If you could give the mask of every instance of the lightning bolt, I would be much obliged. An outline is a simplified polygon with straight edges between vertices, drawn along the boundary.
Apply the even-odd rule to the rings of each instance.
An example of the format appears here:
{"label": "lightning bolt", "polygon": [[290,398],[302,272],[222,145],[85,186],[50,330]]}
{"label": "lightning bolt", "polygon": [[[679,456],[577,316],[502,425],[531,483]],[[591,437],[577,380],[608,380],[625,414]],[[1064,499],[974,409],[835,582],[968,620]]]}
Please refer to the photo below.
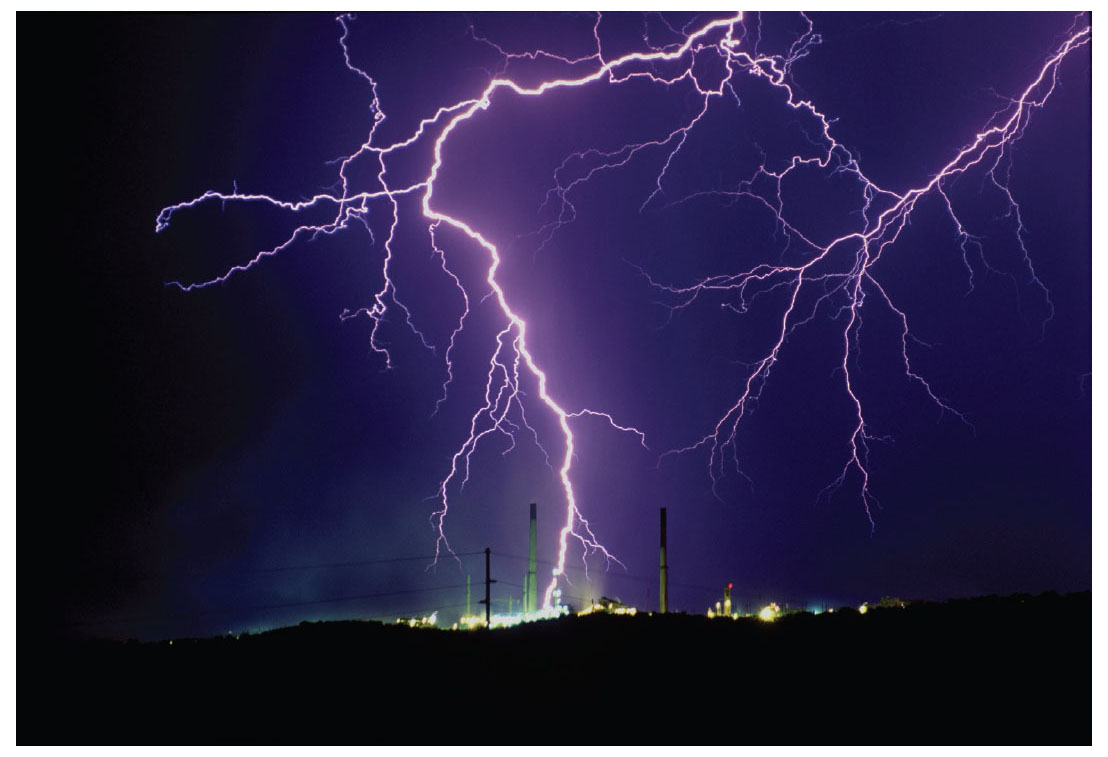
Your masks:
{"label": "lightning bolt", "polygon": [[[843,485],[852,469],[861,477],[860,493],[871,530],[875,527],[871,506],[878,503],[870,488],[869,446],[877,437],[869,431],[860,399],[851,378],[850,357],[857,352],[866,293],[876,296],[901,323],[901,356],[906,374],[938,407],[968,424],[968,420],[937,394],[923,377],[913,370],[907,347],[911,336],[906,313],[896,306],[871,269],[899,238],[921,198],[938,194],[958,234],[972,289],[972,267],[967,257],[967,245],[975,243],[945,190],[953,180],[974,168],[983,168],[989,181],[1006,199],[1009,216],[1015,218],[1017,240],[1030,283],[1042,291],[1050,312],[1042,328],[1054,313],[1048,291],[1036,274],[1024,240],[1025,231],[1019,205],[1010,190],[1007,173],[999,173],[1001,163],[1024,133],[1034,108],[1041,108],[1056,88],[1059,65],[1071,51],[1089,43],[1092,30],[1087,26],[1075,30],[1043,64],[1034,80],[924,184],[901,192],[879,186],[862,171],[855,156],[831,134],[831,120],[809,101],[798,99],[788,76],[794,62],[819,40],[808,21],[808,30],[790,49],[788,56],[758,56],[741,49],[733,42],[725,42],[728,61],[784,92],[788,107],[812,117],[819,125],[822,154],[810,157],[794,156],[782,171],[769,170],[764,164],[733,192],[715,193],[747,198],[767,208],[785,234],[808,248],[808,262],[791,266],[762,264],[740,273],[708,277],[682,288],[650,283],[679,299],[673,309],[684,309],[708,291],[726,291],[739,296],[738,312],[745,312],[754,297],[782,288],[790,297],[779,318],[777,338],[753,366],[735,403],[721,416],[712,430],[694,444],[667,452],[671,455],[707,446],[714,492],[725,453],[729,450],[738,469],[736,437],[740,424],[763,390],[789,336],[814,318],[820,306],[834,307],[832,319],[843,319],[841,375],[855,415],[847,458],[839,476],[824,490],[825,494]],[[803,165],[850,175],[859,182],[865,202],[861,210],[862,228],[821,244],[788,221],[781,198],[781,186],[788,176]],[[806,315],[798,304],[802,291],[819,286],[823,289]],[[755,188],[760,183],[773,189],[770,199]],[[888,204],[882,211],[873,210],[877,200]],[[832,256],[842,249],[842,264]]]}
{"label": "lightning bolt", "polygon": [[[168,282],[186,292],[223,283],[305,240],[362,226],[376,243],[367,220],[371,207],[384,206],[390,218],[383,243],[382,284],[366,307],[341,312],[341,319],[363,316],[373,321],[369,344],[390,369],[393,359],[378,330],[394,309],[425,348],[435,349],[414,321],[391,275],[398,227],[407,213],[418,212],[441,269],[461,294],[462,308],[443,354],[446,376],[434,412],[449,398],[457,339],[464,330],[474,297],[451,268],[440,236],[446,228],[462,234],[488,257],[485,283],[503,321],[489,352],[484,400],[471,416],[467,436],[456,449],[433,498],[437,503],[429,519],[436,533],[435,556],[452,552],[444,527],[453,494],[469,481],[471,457],[486,436],[501,434],[514,443],[524,428],[545,455],[562,488],[565,510],[558,538],[558,555],[542,604],[549,609],[565,569],[571,539],[580,546],[583,563],[592,554],[619,563],[598,540],[579,506],[571,475],[575,452],[574,423],[596,418],[646,444],[644,433],[600,410],[567,408],[558,401],[528,342],[528,324],[517,312],[497,275],[503,258],[497,246],[469,221],[446,213],[436,202],[436,183],[447,160],[451,138],[461,124],[492,110],[504,97],[539,98],[554,90],[644,82],[663,90],[683,90],[696,105],[676,127],[653,138],[605,150],[593,148],[568,154],[554,172],[545,203],[554,218],[536,231],[539,250],[576,217],[573,193],[601,173],[619,170],[647,156],[661,156],[661,166],[644,197],[640,213],[667,201],[666,185],[690,137],[712,109],[724,101],[742,106],[735,82],[745,76],[779,93],[785,106],[815,128],[807,137],[812,154],[797,154],[773,167],[766,156],[754,173],[731,188],[696,192],[668,201],[669,207],[708,196],[751,203],[771,215],[788,248],[800,251],[801,263],[762,263],[741,272],[713,275],[685,285],[664,284],[641,272],[667,301],[670,318],[715,293],[734,298],[723,307],[742,315],[773,291],[785,294],[772,343],[752,362],[735,399],[704,436],[661,457],[706,449],[713,492],[723,472],[725,457],[742,474],[736,441],[742,422],[754,409],[791,335],[823,313],[842,326],[840,375],[854,414],[841,473],[824,492],[842,487],[852,472],[860,477],[859,497],[872,530],[875,499],[870,486],[869,445],[880,438],[869,429],[852,373],[867,298],[891,313],[900,325],[900,357],[905,375],[943,412],[970,423],[913,368],[908,344],[920,342],[910,332],[908,318],[875,276],[874,266],[899,238],[921,200],[933,196],[943,205],[959,241],[972,292],[974,260],[989,266],[981,241],[961,218],[948,188],[965,173],[978,170],[1005,199],[1029,283],[1043,293],[1052,315],[1049,293],[1036,274],[1026,246],[1022,215],[1009,183],[1012,146],[1023,136],[1033,111],[1044,106],[1057,85],[1059,65],[1072,51],[1090,43],[1091,29],[1077,21],[1039,69],[1037,76],[948,161],[917,187],[899,190],[879,185],[864,173],[856,156],[833,136],[833,119],[797,94],[792,68],[821,42],[809,18],[801,14],[806,27],[781,55],[762,53],[761,17],[738,13],[677,29],[658,13],[645,17],[641,50],[606,58],[600,32],[603,16],[598,12],[591,31],[596,51],[576,58],[544,50],[509,51],[470,28],[471,39],[496,51],[502,62],[481,92],[439,108],[399,141],[381,144],[379,128],[387,119],[374,77],[354,64],[348,43],[353,14],[339,15],[339,44],[346,68],[369,88],[372,125],[361,147],[338,160],[336,188],[293,203],[262,194],[212,191],[163,209],[156,218],[156,232],[166,231],[174,214],[210,202],[269,205],[292,213],[325,212],[324,220],[298,225],[284,241],[204,282]],[[782,199],[782,185],[804,168],[854,180],[862,198],[855,230],[826,240],[793,220]],[[532,384],[541,408],[557,422],[561,455],[556,464],[527,418],[524,401]],[[395,181],[389,170],[401,153],[430,145],[432,160],[426,174],[414,181]],[[508,71],[537,62],[565,68],[566,76],[524,85]],[[357,190],[349,177],[355,165],[371,165],[372,186]]]}

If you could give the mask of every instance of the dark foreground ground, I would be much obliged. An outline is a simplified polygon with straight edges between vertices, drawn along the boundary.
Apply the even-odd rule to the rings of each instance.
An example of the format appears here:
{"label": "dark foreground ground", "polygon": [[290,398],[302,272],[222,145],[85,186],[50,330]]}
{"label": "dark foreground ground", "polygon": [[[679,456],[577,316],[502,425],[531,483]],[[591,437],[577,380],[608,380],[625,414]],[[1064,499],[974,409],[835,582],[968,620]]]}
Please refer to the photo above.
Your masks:
{"label": "dark foreground ground", "polygon": [[35,645],[21,637],[17,669],[17,741],[21,743],[448,743],[896,743],[1090,744],[1091,740],[1091,593],[957,600],[896,609],[785,617],[775,622],[715,620],[688,615],[575,617],[500,631],[463,633],[346,622],[308,624],[252,636],[154,643],[80,642]]}

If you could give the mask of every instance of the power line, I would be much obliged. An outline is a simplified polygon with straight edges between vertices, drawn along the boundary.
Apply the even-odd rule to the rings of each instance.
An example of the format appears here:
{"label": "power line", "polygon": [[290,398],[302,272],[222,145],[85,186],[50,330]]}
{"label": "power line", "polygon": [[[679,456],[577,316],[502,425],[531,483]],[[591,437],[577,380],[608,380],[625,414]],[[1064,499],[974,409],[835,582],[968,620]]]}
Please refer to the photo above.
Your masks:
{"label": "power line", "polygon": [[[164,614],[151,616],[74,622],[74,626],[120,625],[132,623],[136,624],[213,615],[255,612],[330,604],[465,588],[463,584],[341,596],[323,599],[276,603],[238,607],[229,607]],[[420,555],[331,563],[307,564],[248,569],[241,572],[254,573],[274,573],[304,570],[317,570],[378,565],[418,561],[432,561],[436,559],[434,555]],[[604,571],[604,577],[609,580],[618,579],[652,584],[658,579],[622,572]],[[673,587],[715,592],[719,587],[677,583],[670,583]],[[493,551],[498,557],[527,562],[527,557]],[[483,551],[451,553],[456,558],[482,555]],[[588,573],[585,569],[566,565],[565,572]],[[499,580],[505,587],[524,588],[521,584],[503,580]],[[564,598],[586,602],[585,598],[563,593]],[[542,564],[552,566],[556,564],[547,560],[537,560]],[[445,607],[437,609],[454,609],[463,605]]]}
{"label": "power line", "polygon": [[[328,563],[260,568],[253,569],[252,572],[276,572],[300,570],[307,570],[361,566],[425,560],[433,561],[440,558],[446,558],[448,555],[400,557],[374,560],[354,561],[338,563]],[[452,553],[452,556],[458,557],[475,556],[484,552],[466,552],[464,553]]]}
{"label": "power line", "polygon": [[[417,561],[433,562],[448,556],[441,554],[437,557],[433,555],[407,556],[388,558],[330,563],[323,563],[283,566],[234,568],[233,572],[240,574],[261,574],[307,570],[354,567]],[[196,570],[191,572],[187,570],[178,575],[137,576],[138,581],[146,582],[174,583],[191,579],[212,577],[215,573],[211,570],[204,571]],[[448,555],[459,558],[483,554],[482,552],[459,552]]]}
{"label": "power line", "polygon": [[345,602],[384,597],[464,588],[464,584],[401,590],[330,598],[326,599],[239,607],[229,607],[178,613],[171,613],[144,617],[87,621],[79,621],[72,624],[78,626],[101,625],[116,625],[130,623],[140,623],[183,618],[189,618],[217,614],[254,612],[267,610]]}
{"label": "power line", "polygon": [[[370,619],[388,623],[390,618],[401,617],[409,617],[418,614],[426,614],[426,607],[422,607],[413,609],[395,610],[383,614],[379,612],[375,613],[368,618]],[[434,606],[432,612],[438,612],[448,610],[464,609],[464,604]]]}
{"label": "power line", "polygon": [[[659,580],[657,576],[650,577],[622,572],[605,571],[605,576],[623,579],[633,580],[649,584],[653,584]],[[668,585],[682,588],[693,589],[716,592],[721,588],[717,586],[711,586],[677,583],[671,581]],[[583,568],[568,565],[563,568],[563,572],[570,572],[591,574]],[[494,555],[511,559],[525,561],[529,559],[518,555],[495,552]],[[554,562],[540,559],[536,562],[546,565],[555,566]]]}

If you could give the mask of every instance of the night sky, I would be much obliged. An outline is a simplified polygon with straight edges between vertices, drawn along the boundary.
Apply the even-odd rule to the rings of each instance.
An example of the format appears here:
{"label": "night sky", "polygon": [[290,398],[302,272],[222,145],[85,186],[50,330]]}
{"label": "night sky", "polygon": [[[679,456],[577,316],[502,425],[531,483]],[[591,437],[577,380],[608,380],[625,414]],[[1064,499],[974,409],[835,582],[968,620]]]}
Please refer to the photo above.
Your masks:
{"label": "night sky", "polygon": [[[18,623],[72,634],[146,638],[260,629],[312,619],[460,613],[466,572],[483,578],[483,548],[492,548],[495,610],[519,599],[527,549],[527,503],[538,502],[540,576],[550,575],[565,499],[535,435],[557,469],[565,444],[531,377],[520,379],[530,431],[482,438],[464,491],[452,485],[445,531],[465,568],[448,558],[429,570],[437,489],[483,400],[489,358],[505,319],[487,285],[488,253],[447,227],[434,239],[470,296],[471,312],[452,352],[454,378],[441,405],[446,350],[464,299],[434,253],[416,193],[400,199],[390,276],[428,350],[392,299],[375,337],[393,362],[374,350],[371,318],[339,316],[374,304],[392,212],[381,199],[344,232],[303,240],[224,283],[186,293],[166,282],[205,282],[285,240],[299,223],[325,223],[328,215],[216,200],[175,214],[167,231],[153,231],[159,210],[217,189],[297,200],[339,191],[337,159],[357,151],[372,126],[370,85],[345,66],[333,15],[19,15],[18,20],[19,422]],[[649,282],[683,288],[709,276],[805,261],[812,251],[784,233],[765,204],[733,194],[762,162],[780,171],[789,155],[820,153],[814,119],[787,106],[780,91],[740,69],[658,178],[674,145],[647,148],[566,191],[572,219],[553,188],[580,180],[597,159],[567,155],[663,139],[702,105],[691,84],[599,83],[528,99],[503,91],[449,136],[435,187],[436,207],[480,231],[504,257],[498,278],[513,309],[528,322],[527,343],[562,408],[599,410],[644,433],[648,448],[593,416],[571,420],[577,451],[571,474],[580,507],[599,540],[625,567],[590,556],[588,581],[573,539],[564,593],[571,604],[606,594],[646,609],[657,606],[658,507],[668,507],[671,608],[702,612],[733,581],[738,605],[840,606],[891,597],[936,598],[1091,588],[1091,65],[1088,45],[1061,62],[1056,89],[998,169],[1018,203],[1033,282],[1004,193],[978,168],[947,184],[947,195],[974,241],[964,262],[957,227],[936,193],[924,197],[871,272],[909,320],[911,366],[965,422],[937,405],[905,374],[898,322],[875,294],[866,298],[850,371],[870,432],[871,528],[856,468],[827,495],[849,457],[853,413],[841,371],[845,317],[832,302],[789,338],[734,438],[742,474],[724,464],[714,493],[707,448],[659,458],[701,440],[732,405],[780,326],[784,289],[765,291],[741,315],[738,297],[715,293],[671,314],[674,299]],[[831,132],[874,182],[898,194],[923,185],[1028,85],[1075,25],[1072,14],[815,14],[809,16],[820,40],[790,66],[794,92],[832,119]],[[363,14],[348,24],[351,62],[374,78],[384,114],[374,145],[403,141],[438,108],[478,96],[499,71],[523,85],[595,69],[595,59],[570,68],[552,58],[508,60],[482,37],[513,53],[543,48],[567,59],[595,54],[593,14]],[[792,224],[821,245],[860,226],[861,192],[846,174],[811,169],[784,182],[781,200]],[[597,29],[605,60],[677,41],[709,16],[606,14]],[[807,27],[796,14],[766,14],[748,23],[746,43],[767,55],[785,55]],[[416,181],[430,168],[434,133],[389,164],[393,187]],[[348,172],[353,193],[379,188],[369,159]],[[694,69],[709,84],[726,74],[709,54]]]}

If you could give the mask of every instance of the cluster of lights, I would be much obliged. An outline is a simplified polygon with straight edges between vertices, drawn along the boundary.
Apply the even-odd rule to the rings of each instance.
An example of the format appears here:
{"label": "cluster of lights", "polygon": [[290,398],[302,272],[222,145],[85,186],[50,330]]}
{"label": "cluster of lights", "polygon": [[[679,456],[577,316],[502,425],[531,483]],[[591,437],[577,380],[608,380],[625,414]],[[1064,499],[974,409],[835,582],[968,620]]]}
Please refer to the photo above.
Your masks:
{"label": "cluster of lights", "polygon": [[764,607],[759,611],[758,616],[762,621],[771,622],[775,620],[781,613],[780,607],[775,603],[771,603]]}
{"label": "cluster of lights", "polygon": [[[782,615],[782,611],[778,604],[771,602],[760,610],[756,615],[761,621],[772,622]],[[728,613],[729,607],[723,606],[720,602],[716,602],[715,608],[708,608],[707,617],[712,618],[726,618],[737,619],[741,616],[738,612]],[[834,608],[818,609],[808,610],[817,615],[823,613],[834,613]],[[868,602],[863,602],[857,609],[859,614],[866,614],[869,609]],[[898,600],[891,600],[897,604],[889,606],[905,607],[904,603]],[[594,605],[594,609],[601,609],[599,605]]]}
{"label": "cluster of lights", "polygon": [[722,607],[720,602],[717,602],[714,610],[710,607],[707,612],[707,616],[710,618],[722,618],[739,619],[739,613],[735,612],[729,613],[725,612]]}
{"label": "cluster of lights", "polygon": [[451,630],[472,630],[482,628],[501,628],[512,627],[522,624],[542,620],[554,619],[569,613],[569,608],[561,604],[528,613],[491,614],[487,624],[483,615],[466,615],[461,617],[458,622],[451,626]]}
{"label": "cluster of lights", "polygon": [[535,621],[556,619],[569,613],[569,608],[561,604],[556,604],[528,613],[506,614],[491,614],[489,628],[498,628],[511,627]]}
{"label": "cluster of lights", "polygon": [[637,612],[637,608],[624,606],[609,602],[609,603],[594,602],[593,604],[578,612],[578,616],[586,616],[598,612],[602,612],[607,614],[635,616]]}
{"label": "cluster of lights", "polygon": [[396,624],[401,625],[406,625],[411,628],[420,627],[435,627],[437,622],[437,611],[427,616],[407,618],[397,618]]}
{"label": "cluster of lights", "polygon": [[484,617],[480,615],[464,615],[452,626],[452,630],[471,630],[477,628],[483,628],[486,624]]}

